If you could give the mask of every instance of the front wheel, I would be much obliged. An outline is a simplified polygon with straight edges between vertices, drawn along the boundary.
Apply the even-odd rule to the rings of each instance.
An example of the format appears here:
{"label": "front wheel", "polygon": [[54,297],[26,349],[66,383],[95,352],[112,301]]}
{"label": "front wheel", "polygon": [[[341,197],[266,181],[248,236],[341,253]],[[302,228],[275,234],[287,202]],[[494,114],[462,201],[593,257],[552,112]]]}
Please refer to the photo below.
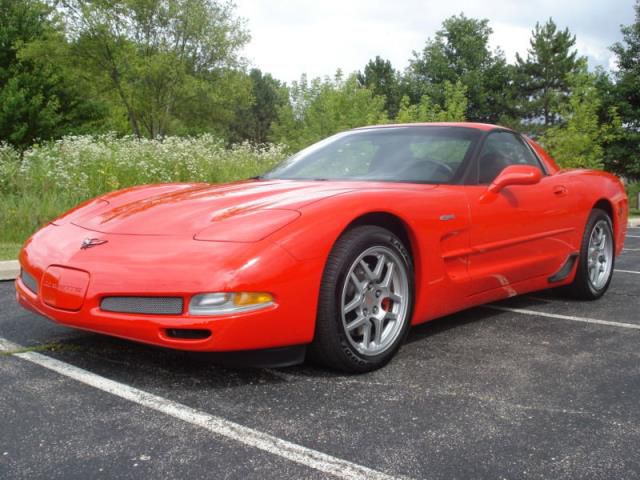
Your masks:
{"label": "front wheel", "polygon": [[575,279],[572,284],[564,287],[562,291],[577,299],[586,300],[594,300],[600,298],[607,290],[612,278],[615,260],[615,251],[614,238],[611,220],[606,212],[596,207],[591,213],[584,231]]}
{"label": "front wheel", "polygon": [[376,369],[386,364],[399,348],[408,331],[413,305],[413,269],[410,256],[402,242],[388,230],[375,226],[360,226],[348,231],[336,243],[326,264],[320,291],[315,338],[310,350],[312,358],[329,367],[352,373],[360,373]]}

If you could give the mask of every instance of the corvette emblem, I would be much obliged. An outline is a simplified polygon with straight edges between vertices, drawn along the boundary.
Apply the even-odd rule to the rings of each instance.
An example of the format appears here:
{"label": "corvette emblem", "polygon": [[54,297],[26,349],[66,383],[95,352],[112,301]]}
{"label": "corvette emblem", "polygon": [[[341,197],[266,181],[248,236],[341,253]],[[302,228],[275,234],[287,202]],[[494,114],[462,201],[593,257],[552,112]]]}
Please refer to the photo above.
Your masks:
{"label": "corvette emblem", "polygon": [[104,240],[96,238],[87,238],[83,240],[81,245],[81,249],[86,249],[101,245],[108,243],[108,240]]}

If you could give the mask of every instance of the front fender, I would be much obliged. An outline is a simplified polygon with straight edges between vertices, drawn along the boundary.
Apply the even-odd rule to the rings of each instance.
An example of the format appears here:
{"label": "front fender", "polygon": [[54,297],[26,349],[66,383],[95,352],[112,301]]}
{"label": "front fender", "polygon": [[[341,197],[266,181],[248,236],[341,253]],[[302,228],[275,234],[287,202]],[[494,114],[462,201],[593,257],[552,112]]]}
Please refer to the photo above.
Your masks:
{"label": "front fender", "polygon": [[469,250],[469,238],[470,220],[467,200],[461,186],[440,186],[408,185],[408,186],[347,192],[304,207],[300,219],[281,230],[269,238],[303,262],[318,262],[323,266],[336,241],[355,220],[370,213],[385,213],[397,217],[406,227],[414,263],[417,298],[414,317],[416,323],[452,312],[464,301],[469,287],[467,265]]}

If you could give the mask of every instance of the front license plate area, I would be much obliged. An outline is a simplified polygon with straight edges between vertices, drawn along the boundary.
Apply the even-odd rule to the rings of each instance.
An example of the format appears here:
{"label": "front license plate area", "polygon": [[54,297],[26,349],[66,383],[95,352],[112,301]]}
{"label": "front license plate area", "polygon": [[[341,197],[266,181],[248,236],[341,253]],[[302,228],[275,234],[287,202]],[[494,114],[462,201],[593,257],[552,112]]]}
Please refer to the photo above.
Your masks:
{"label": "front license plate area", "polygon": [[89,273],[81,270],[74,269],[55,266],[51,266],[46,271],[43,277],[41,288],[42,299],[45,304],[58,309],[74,311],[80,310],[83,305],[89,282]]}

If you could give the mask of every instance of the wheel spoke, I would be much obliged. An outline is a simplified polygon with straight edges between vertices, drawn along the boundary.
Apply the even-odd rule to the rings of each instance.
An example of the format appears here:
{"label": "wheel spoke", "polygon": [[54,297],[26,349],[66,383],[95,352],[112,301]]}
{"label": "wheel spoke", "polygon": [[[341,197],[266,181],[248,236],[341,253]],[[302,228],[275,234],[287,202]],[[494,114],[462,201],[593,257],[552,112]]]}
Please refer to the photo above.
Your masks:
{"label": "wheel spoke", "polygon": [[403,298],[402,296],[394,293],[391,293],[388,297],[391,301],[395,303],[399,303],[402,302]]}
{"label": "wheel spoke", "polygon": [[607,238],[606,235],[603,234],[600,242],[598,248],[600,252],[604,252],[605,250]]}
{"label": "wheel spoke", "polygon": [[386,320],[392,321],[396,321],[397,319],[397,315],[393,312],[387,312],[384,318]]}
{"label": "wheel spoke", "polygon": [[379,319],[374,317],[372,319],[375,325],[375,331],[373,341],[375,344],[380,345],[382,337],[383,329],[383,322]]}
{"label": "wheel spoke", "polygon": [[350,275],[350,279],[352,283],[353,283],[355,287],[357,292],[360,293],[363,291],[365,283],[360,281],[355,273],[356,272],[351,272]]}
{"label": "wheel spoke", "polygon": [[387,261],[385,255],[381,254],[377,256],[377,263],[374,269],[373,274],[373,279],[371,280],[379,280],[382,274],[382,272]]}
{"label": "wheel spoke", "polygon": [[376,280],[375,279],[374,273],[373,273],[363,258],[360,262],[360,266],[364,272],[365,276],[370,281]]}
{"label": "wheel spoke", "polygon": [[356,308],[362,305],[363,297],[362,295],[359,291],[350,302],[345,306],[343,310],[344,314],[346,314],[352,311]]}
{"label": "wheel spoke", "polygon": [[363,316],[358,316],[357,318],[350,323],[345,326],[348,331],[352,331],[362,326],[366,323],[368,323],[367,318]]}
{"label": "wheel spoke", "polygon": [[363,324],[363,335],[362,344],[365,349],[369,349],[371,330],[371,325],[368,319],[364,319],[365,321]]}
{"label": "wheel spoke", "polygon": [[391,284],[393,277],[395,267],[395,263],[391,262],[387,262],[387,271],[384,279],[380,285],[381,287],[385,288],[389,288]]}
{"label": "wheel spoke", "polygon": [[598,271],[598,269],[596,265],[594,263],[589,269],[589,274],[590,280],[594,286],[596,286],[596,282]]}

